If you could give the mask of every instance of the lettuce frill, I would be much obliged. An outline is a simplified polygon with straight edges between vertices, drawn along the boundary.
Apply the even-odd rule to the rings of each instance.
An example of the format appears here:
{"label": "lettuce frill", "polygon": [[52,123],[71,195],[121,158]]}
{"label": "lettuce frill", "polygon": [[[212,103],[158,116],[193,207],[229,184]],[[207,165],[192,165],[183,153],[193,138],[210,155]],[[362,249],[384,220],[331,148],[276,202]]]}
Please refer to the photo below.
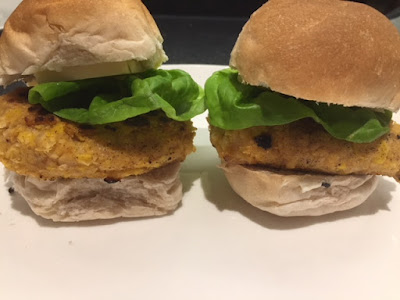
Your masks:
{"label": "lettuce frill", "polygon": [[372,142],[390,131],[392,113],[388,111],[379,112],[371,109],[358,107],[346,107],[339,105],[320,103],[313,101],[302,100],[275,92],[265,88],[252,86],[241,83],[238,79],[238,71],[231,69],[226,69],[214,73],[207,81],[205,87],[206,106],[209,111],[209,121],[211,125],[227,130],[237,130],[257,126],[271,126],[282,125],[306,118],[310,118],[323,126],[325,130],[335,138],[357,143],[365,143]]}
{"label": "lettuce frill", "polygon": [[62,118],[75,122],[96,125],[117,122],[156,110],[162,109],[169,118],[179,121],[186,121],[205,111],[204,96],[204,91],[191,77],[188,73],[181,70],[151,70],[138,74],[106,77],[64,82],[51,82],[38,85],[30,90],[28,99],[31,104],[40,104],[47,110]]}

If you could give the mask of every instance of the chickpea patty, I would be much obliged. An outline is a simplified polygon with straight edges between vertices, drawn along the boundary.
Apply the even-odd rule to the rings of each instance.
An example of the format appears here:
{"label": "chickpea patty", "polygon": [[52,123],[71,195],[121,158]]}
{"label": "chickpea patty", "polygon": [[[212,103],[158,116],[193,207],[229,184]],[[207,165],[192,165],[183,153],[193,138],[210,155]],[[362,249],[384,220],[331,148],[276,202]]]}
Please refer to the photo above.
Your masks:
{"label": "chickpea patty", "polygon": [[41,106],[29,104],[27,98],[28,89],[19,89],[6,95],[0,96],[0,161],[9,169],[19,174],[44,179],[71,178],[104,178],[110,180],[116,180],[132,175],[139,175],[173,162],[183,161],[187,155],[194,151],[193,141],[194,129],[191,122],[179,122],[167,118],[163,112],[156,111],[121,122],[95,126],[78,124],[64,120],[44,110]]}
{"label": "chickpea patty", "polygon": [[267,127],[256,127],[240,130],[225,130],[210,126],[211,141],[222,159],[229,163],[238,164],[263,165],[274,168],[343,175],[348,174],[368,174],[385,175],[400,179],[400,125],[392,122],[390,132],[372,143],[359,144],[337,139],[328,134],[320,125],[309,119],[304,119],[287,125]]}

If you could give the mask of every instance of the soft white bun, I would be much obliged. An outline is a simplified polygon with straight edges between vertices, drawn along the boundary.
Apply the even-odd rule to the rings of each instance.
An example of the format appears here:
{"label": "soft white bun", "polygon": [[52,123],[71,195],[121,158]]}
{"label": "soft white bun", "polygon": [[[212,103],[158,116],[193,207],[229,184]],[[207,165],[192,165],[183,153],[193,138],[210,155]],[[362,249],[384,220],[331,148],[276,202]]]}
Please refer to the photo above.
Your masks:
{"label": "soft white bun", "polygon": [[383,15],[371,7],[360,3],[337,0],[310,0],[306,1],[290,0],[270,0],[253,14],[242,30],[231,54],[230,65],[238,70],[243,81],[252,85],[268,87],[272,90],[302,99],[353,106],[380,108],[396,111],[400,108],[400,35],[395,26]]}
{"label": "soft white bun", "polygon": [[63,222],[73,222],[86,220],[103,219],[122,217],[138,217],[162,215],[172,212],[180,203],[182,196],[182,186],[179,176],[180,163],[173,164],[157,169],[143,175],[128,177],[114,183],[108,183],[101,179],[60,179],[52,181],[46,181],[20,175],[10,171],[8,173],[8,183],[27,201],[34,213],[45,218]]}
{"label": "soft white bun", "polygon": [[[24,0],[11,15],[5,24],[3,33],[0,39],[0,85],[6,85],[22,77],[45,71],[55,71],[60,72],[64,69],[79,66],[86,66],[107,63],[137,61],[142,62],[144,69],[156,68],[167,59],[162,47],[162,37],[153,18],[140,0],[121,0],[117,1],[101,0],[71,0],[65,1],[43,0]],[[116,74],[100,74],[100,76]]]}
{"label": "soft white bun", "polygon": [[223,164],[222,167],[229,182],[235,192],[252,205],[262,210],[281,216],[317,216],[350,209],[359,205],[367,199],[375,189],[378,181],[378,177],[373,175],[310,175],[312,174],[282,172],[267,170],[260,167],[227,164]]}

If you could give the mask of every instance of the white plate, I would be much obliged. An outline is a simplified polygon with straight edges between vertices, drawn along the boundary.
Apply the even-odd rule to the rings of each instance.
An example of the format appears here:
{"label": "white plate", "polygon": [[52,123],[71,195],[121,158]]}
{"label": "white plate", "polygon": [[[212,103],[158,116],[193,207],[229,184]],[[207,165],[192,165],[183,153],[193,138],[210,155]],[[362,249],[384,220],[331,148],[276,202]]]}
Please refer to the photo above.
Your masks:
{"label": "white plate", "polygon": [[1,0],[0,3],[0,30],[3,29],[5,21],[6,21],[9,16],[14,10],[22,1],[23,0]]}
{"label": "white plate", "polygon": [[[400,299],[400,194],[398,185],[390,178],[381,178],[378,188],[364,204],[355,209],[322,217],[306,218],[282,218],[257,210],[238,197],[230,188],[221,171],[216,166],[218,162],[216,153],[209,143],[204,115],[195,119],[196,126],[201,127],[195,140],[197,152],[188,158],[182,170],[182,177],[185,192],[182,206],[172,215],[156,218],[102,221],[73,224],[54,223],[35,216],[24,201],[16,196],[10,197],[5,186],[0,191],[0,299],[142,299],[382,299]],[[201,85],[210,74],[222,66],[177,65],[169,67],[186,69]]]}

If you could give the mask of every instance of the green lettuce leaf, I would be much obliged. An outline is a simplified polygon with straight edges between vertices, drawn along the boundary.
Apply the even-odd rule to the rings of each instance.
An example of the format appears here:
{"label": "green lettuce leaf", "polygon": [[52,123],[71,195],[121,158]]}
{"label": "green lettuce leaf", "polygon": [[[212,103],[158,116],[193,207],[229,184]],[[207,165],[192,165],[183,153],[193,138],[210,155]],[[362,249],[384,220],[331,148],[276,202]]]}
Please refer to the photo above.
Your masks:
{"label": "green lettuce leaf", "polygon": [[53,82],[40,84],[30,90],[28,98],[31,104],[40,104],[47,110],[62,118],[79,123],[83,123],[95,125],[122,121],[155,110],[162,109],[169,118],[179,121],[186,121],[205,111],[204,96],[204,91],[198,84],[193,81],[189,74],[181,70],[152,70],[137,74],[89,79],[67,82]]}
{"label": "green lettuce leaf", "polygon": [[211,125],[228,130],[235,130],[258,126],[271,126],[287,124],[305,118],[311,118],[324,127],[326,131],[335,138],[357,143],[370,143],[388,132],[392,115],[390,111],[377,112],[371,109],[356,107],[349,107],[303,100],[280,94],[264,88],[247,85],[238,81],[238,72],[231,69],[226,69],[214,73],[207,81],[205,86],[206,104],[209,111],[209,121]]}

